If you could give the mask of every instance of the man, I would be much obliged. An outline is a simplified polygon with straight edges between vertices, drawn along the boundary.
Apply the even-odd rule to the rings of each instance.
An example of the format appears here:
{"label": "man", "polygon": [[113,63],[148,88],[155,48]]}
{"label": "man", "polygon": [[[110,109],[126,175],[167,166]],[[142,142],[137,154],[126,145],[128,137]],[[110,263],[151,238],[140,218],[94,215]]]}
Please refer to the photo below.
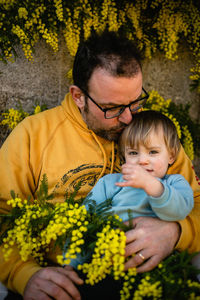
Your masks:
{"label": "man", "polygon": [[[30,195],[34,198],[43,174],[47,174],[49,186],[49,193],[53,192],[57,195],[53,202],[62,202],[66,192],[71,193],[75,185],[81,180],[82,184],[78,196],[85,197],[99,178],[108,173],[119,172],[120,168],[120,162],[117,150],[117,140],[123,129],[131,122],[133,114],[142,107],[147,99],[147,94],[142,86],[142,73],[138,55],[133,43],[115,33],[104,32],[100,35],[94,35],[80,46],[74,61],[73,74],[74,84],[60,106],[28,118],[21,122],[10,135],[2,147],[0,154],[1,173],[0,178],[0,201],[1,213],[6,213],[9,209],[6,200],[10,198],[10,189],[14,190],[20,197],[25,198]],[[152,269],[164,258],[172,252],[175,247],[180,250],[188,248],[191,252],[200,250],[198,242],[200,233],[199,218],[199,212],[200,192],[191,163],[182,148],[175,164],[169,168],[169,173],[180,173],[188,180],[194,191],[195,197],[195,207],[188,218],[178,223],[161,221],[155,218],[147,218],[141,217],[133,220],[134,229],[127,232],[126,256],[131,258],[126,263],[126,268],[138,266],[138,272],[144,272]],[[42,268],[31,258],[26,262],[22,262],[16,248],[9,262],[5,262],[1,253],[0,260],[0,280],[10,289],[24,296],[24,300],[35,299],[78,299],[82,298],[75,284],[82,284],[82,280],[67,267],[63,268],[56,265],[56,253],[50,252],[48,259],[53,263],[48,267]],[[133,258],[132,254],[136,254]]]}

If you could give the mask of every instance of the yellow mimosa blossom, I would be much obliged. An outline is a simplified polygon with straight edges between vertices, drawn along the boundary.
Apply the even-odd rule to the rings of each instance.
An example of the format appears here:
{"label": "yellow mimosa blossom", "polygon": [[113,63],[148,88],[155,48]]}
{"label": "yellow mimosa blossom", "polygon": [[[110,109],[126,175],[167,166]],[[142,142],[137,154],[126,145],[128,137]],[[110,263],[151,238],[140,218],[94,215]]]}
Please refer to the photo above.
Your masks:
{"label": "yellow mimosa blossom", "polygon": [[4,118],[1,122],[2,125],[6,125],[12,130],[18,123],[22,121],[24,117],[28,116],[29,114],[25,112],[22,112],[18,110],[12,108],[7,111],[9,112],[2,113],[3,118]]}

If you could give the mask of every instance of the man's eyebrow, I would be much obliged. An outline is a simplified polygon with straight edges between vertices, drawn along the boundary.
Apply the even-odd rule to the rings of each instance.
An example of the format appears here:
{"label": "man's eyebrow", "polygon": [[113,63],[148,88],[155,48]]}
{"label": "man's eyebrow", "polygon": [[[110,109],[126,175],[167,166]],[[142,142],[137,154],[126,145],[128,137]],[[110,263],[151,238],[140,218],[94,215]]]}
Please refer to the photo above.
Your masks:
{"label": "man's eyebrow", "polygon": [[101,103],[101,106],[107,106],[114,107],[123,106],[123,104],[118,104],[111,102],[107,103]]}
{"label": "man's eyebrow", "polygon": [[[107,103],[102,103],[99,105],[103,106],[107,106],[116,107],[125,106],[122,104],[118,104],[111,102]],[[129,103],[129,104],[140,99],[143,93],[141,93],[135,100],[131,100]]]}

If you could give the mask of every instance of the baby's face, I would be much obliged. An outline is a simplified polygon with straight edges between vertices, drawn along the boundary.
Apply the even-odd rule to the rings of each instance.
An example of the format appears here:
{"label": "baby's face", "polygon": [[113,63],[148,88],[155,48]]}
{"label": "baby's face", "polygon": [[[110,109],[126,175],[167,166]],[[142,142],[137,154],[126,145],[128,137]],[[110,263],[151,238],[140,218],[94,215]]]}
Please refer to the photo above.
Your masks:
{"label": "baby's face", "polygon": [[125,157],[126,161],[139,165],[142,167],[153,176],[161,178],[166,174],[169,164],[172,164],[174,162],[174,158],[172,154],[170,154],[166,146],[163,136],[163,132],[162,131],[156,132],[154,131],[149,134],[149,138],[148,139],[149,141],[147,146],[145,146],[141,143],[138,147],[134,149],[129,147],[126,147],[125,152]]}

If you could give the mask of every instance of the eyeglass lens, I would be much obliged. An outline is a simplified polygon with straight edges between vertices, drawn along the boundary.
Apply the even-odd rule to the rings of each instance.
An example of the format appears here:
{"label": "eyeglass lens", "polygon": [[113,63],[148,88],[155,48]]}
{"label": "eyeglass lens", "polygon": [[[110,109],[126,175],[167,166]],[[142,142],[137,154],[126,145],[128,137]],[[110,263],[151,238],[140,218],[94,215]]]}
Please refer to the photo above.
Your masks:
{"label": "eyeglass lens", "polygon": [[[126,107],[121,106],[123,107],[118,107],[110,109],[105,112],[105,117],[108,118],[113,118],[119,116],[124,111]],[[142,108],[146,101],[146,98],[139,100],[136,102],[132,103],[129,107],[129,108],[131,112],[134,112]]]}

